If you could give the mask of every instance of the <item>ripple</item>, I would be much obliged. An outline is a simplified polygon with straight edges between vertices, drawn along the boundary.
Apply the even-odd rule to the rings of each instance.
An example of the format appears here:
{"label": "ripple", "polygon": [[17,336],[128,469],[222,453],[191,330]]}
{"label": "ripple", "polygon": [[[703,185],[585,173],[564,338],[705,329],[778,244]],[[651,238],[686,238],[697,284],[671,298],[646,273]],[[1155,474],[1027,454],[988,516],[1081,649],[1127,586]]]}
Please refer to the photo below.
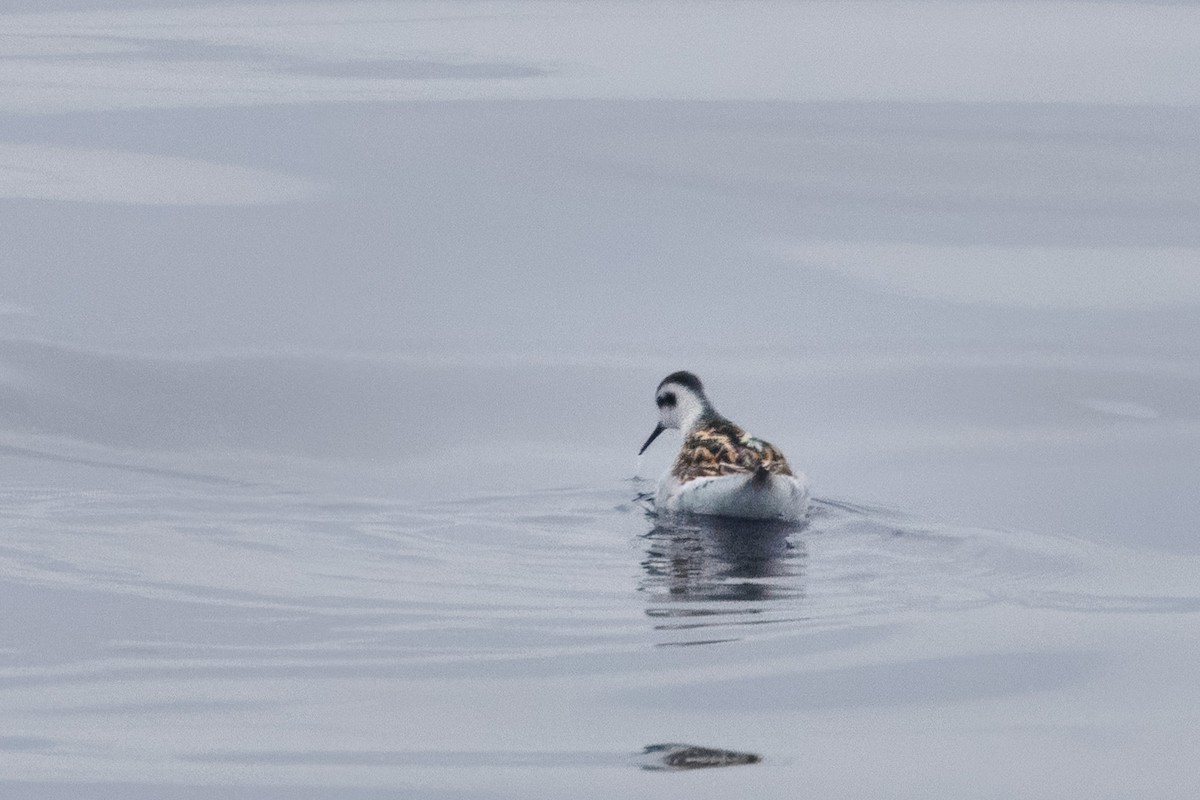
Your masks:
{"label": "ripple", "polygon": [[649,770],[690,770],[756,764],[762,762],[762,757],[757,754],[683,744],[656,744],[647,746],[643,752],[642,768]]}
{"label": "ripple", "polygon": [[[575,489],[417,506],[210,487],[170,494],[9,492],[2,497],[10,525],[0,560],[11,593],[70,592],[86,607],[142,610],[114,615],[107,640],[76,649],[79,667],[62,670],[62,649],[21,655],[28,667],[7,676],[28,679],[53,662],[54,674],[153,671],[244,668],[250,671],[424,672],[437,666],[487,674],[503,662],[554,672],[575,669],[579,658],[616,657],[650,647],[736,648],[753,641],[800,640],[820,650],[821,637],[842,631],[846,642],[860,641],[905,613],[949,613],[1004,605],[1092,612],[1190,612],[1200,607],[1182,566],[1164,571],[1154,558],[1057,537],[927,524],[895,512],[832,500],[817,501],[808,524],[788,527],[698,518],[667,523],[644,513],[623,485],[600,489]],[[154,620],[176,618],[167,637]]]}
{"label": "ripple", "polygon": [[0,142],[0,198],[18,198],[82,202],[169,206],[192,205],[215,206],[240,206],[297,202],[312,198],[319,191],[316,183],[297,177],[263,169],[193,159],[123,151]]}
{"label": "ripple", "polygon": [[[1176,614],[1182,626],[1200,609],[1193,561],[1054,537],[932,524],[895,511],[837,500],[819,500],[807,525],[786,527],[703,519],[658,520],[635,501],[629,483],[417,505],[179,481],[173,491],[0,491],[7,531],[0,555],[0,640],[21,644],[0,652],[0,688],[19,735],[0,742],[10,756],[46,758],[69,751],[52,733],[71,720],[70,754],[104,753],[116,775],[138,775],[144,761],[112,757],[107,732],[117,726],[139,742],[137,751],[192,776],[215,764],[280,775],[300,767],[331,775],[341,770],[562,768],[672,771],[795,760],[789,743],[760,737],[760,721],[779,715],[798,724],[903,710],[938,710],[1027,697],[1071,696],[1096,683],[1115,651],[1094,636],[1071,633],[1104,624],[1135,632],[1150,615]],[[734,749],[684,744],[708,736],[718,725]],[[632,756],[627,736],[640,729],[659,742]],[[355,732],[340,749],[320,747],[349,723]],[[417,721],[442,735],[412,733]],[[1187,646],[1165,657],[1186,663]]]}

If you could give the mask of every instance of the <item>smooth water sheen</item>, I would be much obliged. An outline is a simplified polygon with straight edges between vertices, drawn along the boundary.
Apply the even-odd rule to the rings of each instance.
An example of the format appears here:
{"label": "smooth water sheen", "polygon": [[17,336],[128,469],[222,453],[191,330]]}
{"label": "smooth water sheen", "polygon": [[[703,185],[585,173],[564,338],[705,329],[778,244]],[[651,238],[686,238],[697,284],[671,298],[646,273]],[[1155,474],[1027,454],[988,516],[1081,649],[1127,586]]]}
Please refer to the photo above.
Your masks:
{"label": "smooth water sheen", "polygon": [[[775,525],[698,517],[658,521],[639,496],[647,481],[417,505],[180,484],[155,491],[6,491],[2,498],[9,522],[2,554],[5,641],[25,644],[6,650],[0,676],[10,735],[2,740],[7,796],[192,797],[188,786],[254,786],[249,796],[284,796],[280,786],[337,786],[341,796],[373,796],[372,788],[415,796],[571,793],[599,797],[614,791],[705,795],[748,787],[782,793],[798,782],[830,790],[850,782],[885,796],[889,768],[966,792],[980,780],[1014,793],[1031,781],[1098,789],[1116,750],[1156,762],[1126,766],[1147,783],[1171,780],[1173,757],[1184,770],[1190,712],[1144,702],[1146,669],[1161,675],[1197,656],[1197,639],[1166,633],[1200,611],[1195,559],[1133,553],[1065,538],[932,525],[891,512],[822,498],[804,525]],[[640,773],[714,767],[730,770],[700,783],[646,784]],[[1173,736],[1147,738],[1148,719]]]}
{"label": "smooth water sheen", "polygon": [[[209,3],[204,0],[8,0],[0,11],[0,790],[2,800],[418,800],[684,798],[1193,800],[1200,737],[1200,160],[1200,5],[1186,3],[1037,0],[986,2],[423,0]],[[720,411],[781,449],[812,481],[811,518],[794,527],[654,516],[645,499],[680,441],[671,431],[638,459],[663,375],[693,370]]]}

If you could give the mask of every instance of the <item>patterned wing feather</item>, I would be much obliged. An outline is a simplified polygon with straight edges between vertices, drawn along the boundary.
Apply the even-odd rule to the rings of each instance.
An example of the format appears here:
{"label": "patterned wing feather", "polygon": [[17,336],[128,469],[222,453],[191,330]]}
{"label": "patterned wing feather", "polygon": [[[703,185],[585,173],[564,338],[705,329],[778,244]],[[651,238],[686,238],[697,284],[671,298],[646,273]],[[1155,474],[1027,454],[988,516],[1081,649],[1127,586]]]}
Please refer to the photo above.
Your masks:
{"label": "patterned wing feather", "polygon": [[685,481],[697,478],[752,473],[762,466],[771,474],[786,475],[793,474],[783,454],[768,442],[752,437],[738,426],[726,420],[722,420],[698,427],[687,436],[672,468],[672,472],[678,479]]}

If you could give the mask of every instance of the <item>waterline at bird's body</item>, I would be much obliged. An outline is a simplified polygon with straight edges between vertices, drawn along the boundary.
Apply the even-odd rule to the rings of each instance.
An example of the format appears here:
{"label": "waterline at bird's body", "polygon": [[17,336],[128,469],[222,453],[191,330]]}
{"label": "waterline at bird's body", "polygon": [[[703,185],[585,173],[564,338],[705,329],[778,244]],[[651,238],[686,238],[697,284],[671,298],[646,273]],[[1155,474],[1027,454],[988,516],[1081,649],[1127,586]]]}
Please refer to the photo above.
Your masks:
{"label": "waterline at bird's body", "polygon": [[657,386],[656,401],[660,415],[659,423],[642,448],[642,453],[664,429],[675,428],[683,431],[684,439],[679,453],[667,474],[659,481],[655,507],[661,511],[680,512],[763,520],[801,520],[806,516],[809,498],[808,481],[804,475],[794,473],[782,453],[768,442],[751,436],[739,426],[717,413],[707,398],[700,380],[693,373],[682,371],[668,376]]}

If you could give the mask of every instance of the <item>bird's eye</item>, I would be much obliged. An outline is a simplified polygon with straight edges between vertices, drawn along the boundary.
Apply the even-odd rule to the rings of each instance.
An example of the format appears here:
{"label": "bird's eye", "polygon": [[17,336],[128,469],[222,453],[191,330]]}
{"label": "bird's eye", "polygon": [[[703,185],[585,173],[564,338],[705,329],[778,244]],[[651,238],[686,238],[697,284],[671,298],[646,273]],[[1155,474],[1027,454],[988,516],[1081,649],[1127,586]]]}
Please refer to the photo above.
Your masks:
{"label": "bird's eye", "polygon": [[667,392],[655,399],[658,407],[674,407],[677,401],[676,396],[673,392]]}

